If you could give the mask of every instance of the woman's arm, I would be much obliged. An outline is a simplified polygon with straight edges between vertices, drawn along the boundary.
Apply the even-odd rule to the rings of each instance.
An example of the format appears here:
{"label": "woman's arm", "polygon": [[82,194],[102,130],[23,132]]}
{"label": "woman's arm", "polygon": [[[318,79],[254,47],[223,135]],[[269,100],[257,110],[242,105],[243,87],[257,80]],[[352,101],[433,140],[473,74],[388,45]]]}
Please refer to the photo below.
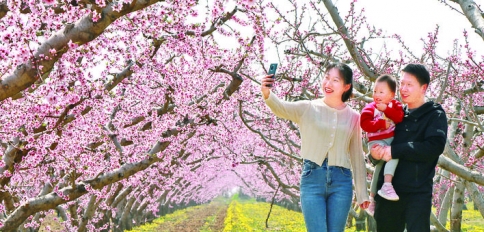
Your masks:
{"label": "woman's arm", "polygon": [[355,188],[357,199],[358,204],[361,205],[367,201],[369,202],[369,200],[366,182],[367,173],[366,171],[365,158],[363,154],[362,145],[362,132],[360,126],[359,117],[355,127],[350,135],[351,136],[350,141],[350,153],[351,163],[354,175]]}
{"label": "woman's arm", "polygon": [[271,93],[270,89],[273,88],[266,85],[270,84],[274,84],[271,76],[266,76],[262,78],[261,92],[262,91],[263,98],[266,104],[276,116],[286,119],[290,120],[296,123],[299,123],[300,119],[304,113],[309,107],[310,103],[309,101],[305,101],[289,102],[279,99],[275,94]]}

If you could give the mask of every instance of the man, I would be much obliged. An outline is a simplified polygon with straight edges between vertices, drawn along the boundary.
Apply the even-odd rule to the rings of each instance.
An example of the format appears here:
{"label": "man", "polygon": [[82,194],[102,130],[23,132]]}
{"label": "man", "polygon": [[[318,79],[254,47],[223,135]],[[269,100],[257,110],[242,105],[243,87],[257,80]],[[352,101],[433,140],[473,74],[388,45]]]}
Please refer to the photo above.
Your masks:
{"label": "man", "polygon": [[[421,64],[409,64],[403,68],[399,89],[402,102],[406,105],[404,109],[405,116],[402,122],[396,125],[394,139],[390,147],[375,146],[371,150],[372,159],[378,160],[382,159],[386,161],[393,159],[399,159],[399,163],[395,171],[393,179],[393,186],[400,199],[396,201],[390,201],[378,196],[376,198],[375,218],[378,232],[395,231],[404,231],[405,226],[408,232],[419,231],[430,231],[430,218],[432,201],[433,179],[437,162],[445,147],[447,135],[447,119],[443,108],[438,104],[431,101],[425,102],[425,94],[430,81],[429,71]],[[381,172],[378,183],[378,188],[382,188],[383,180],[383,172]]]}

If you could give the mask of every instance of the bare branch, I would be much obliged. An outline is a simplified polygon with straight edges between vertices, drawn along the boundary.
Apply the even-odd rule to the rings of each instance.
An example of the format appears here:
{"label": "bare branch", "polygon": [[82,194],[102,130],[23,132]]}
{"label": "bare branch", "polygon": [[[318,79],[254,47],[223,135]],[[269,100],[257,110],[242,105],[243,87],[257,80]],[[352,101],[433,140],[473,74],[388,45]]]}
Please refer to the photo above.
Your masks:
{"label": "bare branch", "polygon": [[[207,30],[201,33],[201,36],[204,36],[212,34],[217,28],[220,25],[222,25],[227,21],[233,17],[238,10],[238,8],[236,7],[230,12],[226,13],[226,15],[218,20],[218,21],[213,22],[210,28]],[[189,35],[196,35],[196,33],[192,31],[188,31],[184,34]]]}
{"label": "bare branch", "polygon": [[0,1],[0,19],[1,19],[7,14],[9,10],[7,6],[6,1],[2,1],[1,3]]}
{"label": "bare branch", "polygon": [[31,215],[44,210],[53,209],[59,205],[76,199],[88,193],[86,186],[89,185],[94,189],[101,189],[107,185],[127,178],[147,168],[154,163],[161,160],[153,154],[147,154],[147,158],[138,162],[125,164],[120,168],[104,174],[92,179],[78,183],[73,186],[64,187],[56,192],[50,193],[46,195],[28,200],[21,205],[11,214],[6,219],[3,226],[0,226],[0,231],[13,231]]}
{"label": "bare branch", "polygon": [[294,156],[295,155],[290,154],[283,150],[277,147],[271,143],[265,135],[263,135],[261,131],[253,129],[247,122],[245,118],[243,116],[242,107],[242,103],[243,102],[239,101],[239,116],[246,127],[253,132],[259,135],[264,141],[267,144],[273,149],[278,152],[295,160],[300,161],[302,162],[302,158]]}
{"label": "bare branch", "polygon": [[446,229],[444,225],[443,226],[432,211],[431,215],[430,220],[432,224],[432,225],[436,226],[439,232],[446,232],[450,231]]}
{"label": "bare branch", "polygon": [[449,158],[445,156],[440,156],[438,162],[439,167],[443,168],[453,173],[467,181],[473,182],[479,185],[484,185],[484,175],[478,171],[474,171],[453,161]]}
{"label": "bare branch", "polygon": [[331,0],[322,0],[337,27],[340,34],[343,39],[346,46],[353,60],[358,67],[360,71],[362,71],[364,75],[368,77],[374,81],[377,77],[376,75],[367,64],[364,57],[359,53],[358,49],[350,36],[348,31],[340,15],[339,14],[338,10]]}
{"label": "bare branch", "polygon": [[442,85],[441,90],[438,97],[437,96],[436,102],[441,104],[442,102],[443,95],[447,86],[449,78],[450,72],[451,67],[452,69],[452,63],[453,62],[449,61],[448,68],[447,67],[446,77],[444,79],[444,83]]}

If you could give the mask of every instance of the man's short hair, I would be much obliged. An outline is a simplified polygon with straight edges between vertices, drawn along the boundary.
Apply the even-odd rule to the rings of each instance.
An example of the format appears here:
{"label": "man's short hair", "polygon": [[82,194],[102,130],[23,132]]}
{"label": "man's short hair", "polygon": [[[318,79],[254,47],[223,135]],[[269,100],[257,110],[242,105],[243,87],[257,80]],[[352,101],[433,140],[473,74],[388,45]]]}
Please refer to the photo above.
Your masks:
{"label": "man's short hair", "polygon": [[425,66],[421,64],[411,63],[412,64],[407,64],[402,70],[402,71],[410,74],[416,77],[420,85],[429,84],[430,82],[430,76],[429,72]]}

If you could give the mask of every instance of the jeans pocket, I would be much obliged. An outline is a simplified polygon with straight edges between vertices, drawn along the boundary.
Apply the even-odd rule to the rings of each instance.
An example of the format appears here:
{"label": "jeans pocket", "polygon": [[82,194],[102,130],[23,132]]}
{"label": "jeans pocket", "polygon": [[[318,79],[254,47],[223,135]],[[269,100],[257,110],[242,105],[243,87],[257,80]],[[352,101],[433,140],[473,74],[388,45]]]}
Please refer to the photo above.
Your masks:
{"label": "jeans pocket", "polygon": [[340,170],[343,176],[348,177],[352,178],[350,177],[352,177],[352,173],[350,169],[345,168],[341,167],[339,167]]}
{"label": "jeans pocket", "polygon": [[308,170],[303,170],[301,177],[302,178],[308,177],[311,173],[313,171],[310,169]]}
{"label": "jeans pocket", "polygon": [[310,175],[312,172],[312,168],[310,163],[304,163],[302,172],[301,177],[302,178],[304,178],[310,176]]}

